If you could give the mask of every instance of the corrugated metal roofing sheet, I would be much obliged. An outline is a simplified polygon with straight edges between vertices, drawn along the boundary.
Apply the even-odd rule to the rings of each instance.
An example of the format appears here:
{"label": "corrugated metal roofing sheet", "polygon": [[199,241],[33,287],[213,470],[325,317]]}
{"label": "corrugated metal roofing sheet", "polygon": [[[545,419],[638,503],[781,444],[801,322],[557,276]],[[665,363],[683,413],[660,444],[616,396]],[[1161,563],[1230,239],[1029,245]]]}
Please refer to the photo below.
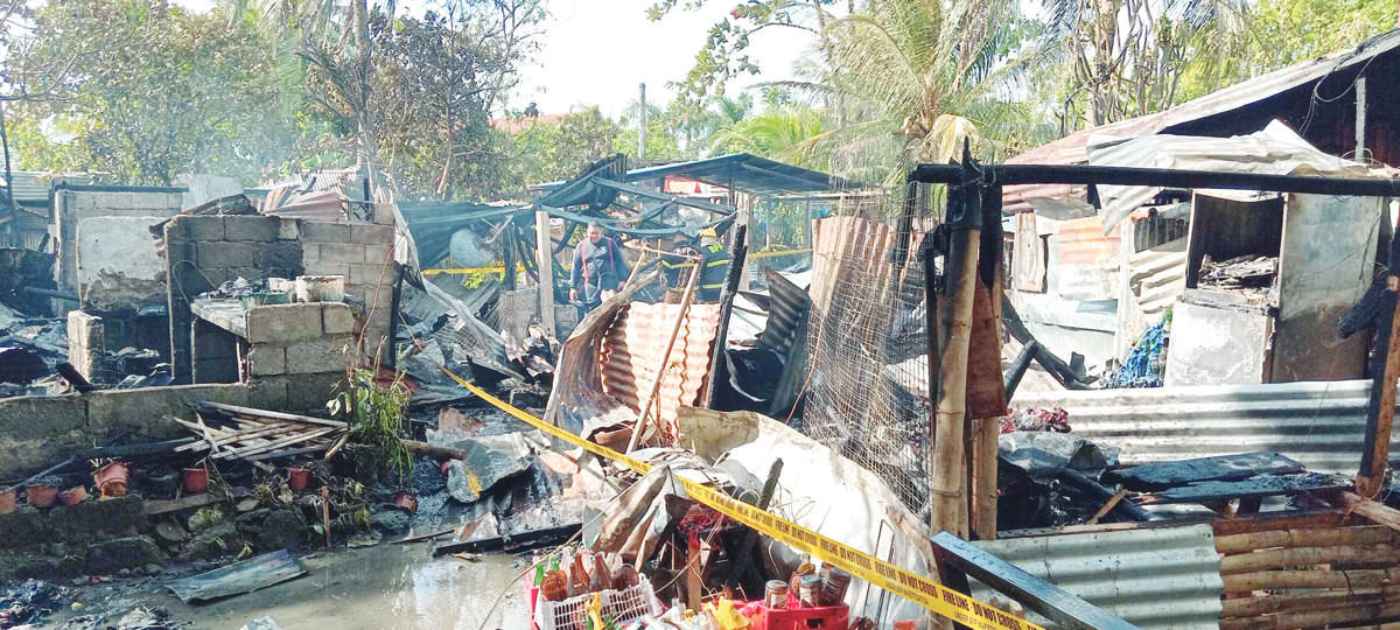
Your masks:
{"label": "corrugated metal roofing sheet", "polygon": [[806,291],[800,288],[778,272],[767,270],[767,280],[771,297],[770,309],[762,339],[762,344],[781,354],[786,354],[796,340],[803,321],[811,309],[811,300]]}
{"label": "corrugated metal roofing sheet", "polygon": [[[642,399],[652,388],[676,318],[682,307],[678,304],[652,304],[635,302],[629,305],[605,333],[600,357],[603,389],[607,394],[639,413]],[[719,304],[692,304],[687,311],[661,382],[657,406],[664,421],[674,423],[679,407],[696,405],[707,380],[712,348],[719,321]]]}
{"label": "corrugated metal roofing sheet", "polygon": [[[30,171],[15,171],[11,174],[13,180],[16,204],[47,206],[50,188],[53,182],[66,182],[72,184],[87,184],[92,181],[92,177],[87,175],[59,175]],[[4,178],[0,175],[0,188],[4,187]]]}
{"label": "corrugated metal roofing sheet", "polygon": [[1185,290],[1186,254],[1185,249],[1175,251],[1167,249],[1155,248],[1139,252],[1131,256],[1128,263],[1130,289],[1136,299],[1139,308],[1144,315],[1155,315],[1165,310]]}
{"label": "corrugated metal roofing sheet", "polygon": [[[1222,583],[1212,527],[1206,523],[1192,526],[1021,538],[973,543],[1011,563],[1141,627],[1146,628],[1218,628],[1220,619]],[[992,594],[991,589],[973,581],[974,596],[984,601]],[[1055,627],[1042,618],[1033,620],[1048,627]]]}
{"label": "corrugated metal roofing sheet", "polygon": [[[1065,407],[1074,435],[1121,449],[1120,458],[1125,463],[1164,461],[1254,451],[1277,451],[1319,472],[1350,473],[1358,469],[1362,451],[1370,380],[1252,385],[1205,386],[1058,392],[1026,392],[1012,400],[1015,407]],[[1392,440],[1392,452],[1400,452],[1400,434]]]}
{"label": "corrugated metal roofing sheet", "polygon": [[739,191],[767,194],[826,191],[861,188],[862,184],[841,179],[828,174],[771,160],[746,153],[737,153],[699,160],[631,170],[625,174],[625,181],[632,182],[651,180],[669,176],[681,176],[724,187],[732,187]]}

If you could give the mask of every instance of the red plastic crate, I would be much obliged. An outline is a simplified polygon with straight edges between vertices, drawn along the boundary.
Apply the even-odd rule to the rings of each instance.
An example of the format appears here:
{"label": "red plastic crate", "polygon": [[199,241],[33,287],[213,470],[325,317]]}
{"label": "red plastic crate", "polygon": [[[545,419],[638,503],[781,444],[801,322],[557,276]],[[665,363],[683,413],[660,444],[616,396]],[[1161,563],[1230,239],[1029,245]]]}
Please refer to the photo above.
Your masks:
{"label": "red plastic crate", "polygon": [[845,603],[838,606],[825,607],[778,609],[770,609],[761,605],[758,616],[754,619],[755,624],[753,630],[808,630],[812,629],[831,630],[849,630],[849,609]]}

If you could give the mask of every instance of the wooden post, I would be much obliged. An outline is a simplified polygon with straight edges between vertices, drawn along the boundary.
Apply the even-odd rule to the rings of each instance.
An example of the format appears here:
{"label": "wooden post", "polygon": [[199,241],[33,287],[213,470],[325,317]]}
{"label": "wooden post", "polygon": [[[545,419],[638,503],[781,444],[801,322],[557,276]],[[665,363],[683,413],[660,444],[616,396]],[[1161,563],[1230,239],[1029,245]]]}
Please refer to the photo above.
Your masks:
{"label": "wooden post", "polygon": [[[1393,418],[1396,406],[1396,386],[1400,376],[1400,295],[1396,295],[1395,307],[1388,311],[1389,329],[1386,358],[1382,373],[1376,375],[1373,379],[1361,467],[1355,480],[1356,493],[1364,497],[1374,497],[1382,486],[1387,468]],[[1400,278],[1393,274],[1388,277],[1389,290],[1394,295],[1400,284]]]}
{"label": "wooden post", "polygon": [[[698,262],[692,269],[689,279],[656,375],[633,429],[626,452],[633,452],[640,441],[640,437],[645,431],[648,416],[658,395],[660,387],[670,363],[671,354],[693,298],[702,267]],[[658,431],[661,427],[659,405],[657,404],[657,425]]]}
{"label": "wooden post", "polygon": [[957,275],[949,306],[948,342],[940,357],[939,376],[940,388],[931,432],[934,444],[930,475],[933,531],[948,531],[965,540],[969,535],[966,480],[968,462],[965,440],[967,374],[974,299],[976,288],[980,247],[980,229],[953,230],[949,270]]}
{"label": "wooden post", "polygon": [[540,293],[539,302],[541,313],[541,322],[552,339],[557,339],[558,331],[556,319],[554,295],[553,260],[550,233],[550,218],[545,210],[536,210],[536,231],[537,261]]}

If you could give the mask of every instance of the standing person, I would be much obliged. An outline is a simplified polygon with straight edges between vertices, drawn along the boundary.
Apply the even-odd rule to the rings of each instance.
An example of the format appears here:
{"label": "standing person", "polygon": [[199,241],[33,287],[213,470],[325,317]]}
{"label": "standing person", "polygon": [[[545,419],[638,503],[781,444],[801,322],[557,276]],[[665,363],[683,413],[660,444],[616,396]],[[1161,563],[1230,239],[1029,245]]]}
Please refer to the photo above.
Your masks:
{"label": "standing person", "polygon": [[712,302],[718,300],[727,278],[732,257],[720,241],[714,228],[706,228],[700,232],[700,254],[703,258],[697,298],[703,302]]}
{"label": "standing person", "polygon": [[622,255],[620,244],[612,237],[606,236],[598,223],[591,221],[587,227],[586,238],[577,245],[574,253],[569,297],[579,311],[580,319],[619,289],[628,276],[628,269]]}

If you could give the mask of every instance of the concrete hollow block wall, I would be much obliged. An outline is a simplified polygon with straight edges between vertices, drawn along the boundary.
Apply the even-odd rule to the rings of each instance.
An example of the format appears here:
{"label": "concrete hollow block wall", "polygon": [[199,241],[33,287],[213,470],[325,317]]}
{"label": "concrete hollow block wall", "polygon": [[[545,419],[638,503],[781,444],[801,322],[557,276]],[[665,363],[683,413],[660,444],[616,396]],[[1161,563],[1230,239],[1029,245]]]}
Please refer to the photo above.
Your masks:
{"label": "concrete hollow block wall", "polygon": [[[356,347],[356,339],[362,334],[367,354],[377,353],[390,331],[393,286],[396,279],[393,224],[332,223],[258,215],[254,216],[180,216],[166,226],[166,261],[171,281],[169,295],[171,350],[177,382],[249,382],[272,388],[286,388],[289,404],[322,406],[351,363],[345,349]],[[188,307],[192,298],[238,276],[253,281],[274,277],[293,279],[299,275],[343,276],[346,280],[347,302],[258,306],[248,310],[246,339],[206,325],[201,328]]]}

